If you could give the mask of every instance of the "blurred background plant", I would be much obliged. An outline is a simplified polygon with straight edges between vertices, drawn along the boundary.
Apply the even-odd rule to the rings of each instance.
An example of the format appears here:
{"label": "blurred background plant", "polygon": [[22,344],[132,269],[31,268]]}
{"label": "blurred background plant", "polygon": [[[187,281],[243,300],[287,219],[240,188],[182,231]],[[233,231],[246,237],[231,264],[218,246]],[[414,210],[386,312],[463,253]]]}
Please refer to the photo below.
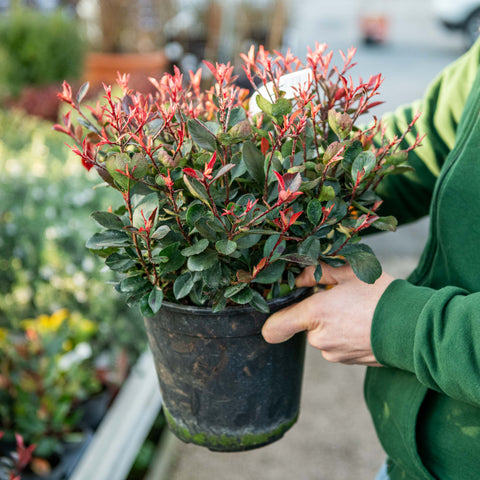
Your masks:
{"label": "blurred background plant", "polygon": [[73,158],[69,160],[70,153],[48,123],[20,113],[0,110],[0,167],[2,174],[0,181],[0,327],[17,328],[23,319],[51,313],[61,308],[80,313],[99,325],[99,334],[95,339],[95,352],[127,350],[134,355],[144,349],[144,336],[140,317],[127,309],[112,287],[106,283],[109,273],[101,271],[101,264],[85,249],[85,242],[95,230],[95,223],[87,218],[92,208],[109,208],[111,192],[105,188],[98,192],[92,191],[98,180],[85,176],[82,168]]}
{"label": "blurred background plant", "polygon": [[95,374],[95,367],[92,349],[89,342],[98,331],[98,326],[77,313],[70,313],[66,308],[49,315],[41,315],[35,318],[23,321],[19,332],[9,329],[0,329],[0,346],[2,353],[0,360],[0,423],[7,439],[14,440],[14,432],[20,432],[27,443],[36,444],[36,452],[38,456],[48,457],[58,452],[59,444],[71,438],[72,433],[78,435],[82,419],[82,403],[103,389],[99,379]]}
{"label": "blurred background plant", "polygon": [[0,18],[0,101],[9,105],[16,105],[36,114],[42,114],[48,118],[54,118],[57,112],[58,104],[55,97],[55,90],[58,84],[66,78],[76,80],[82,76],[86,46],[79,23],[67,9],[58,8],[51,11],[40,10],[25,6],[18,1],[12,3],[9,9],[3,12]]}
{"label": "blurred background plant", "polygon": [[55,133],[51,129],[51,124],[20,112],[0,110],[0,284],[0,429],[12,440],[14,431],[20,433],[27,443],[37,443],[36,457],[47,457],[58,450],[61,440],[69,439],[71,432],[77,430],[83,417],[83,401],[94,398],[102,390],[108,389],[109,399],[119,389],[129,370],[146,345],[142,320],[137,313],[125,306],[108,282],[109,273],[103,271],[99,261],[85,249],[85,241],[95,229],[94,221],[85,220],[91,208],[106,208],[110,203],[109,192],[106,188],[93,193],[97,180],[86,176]]}

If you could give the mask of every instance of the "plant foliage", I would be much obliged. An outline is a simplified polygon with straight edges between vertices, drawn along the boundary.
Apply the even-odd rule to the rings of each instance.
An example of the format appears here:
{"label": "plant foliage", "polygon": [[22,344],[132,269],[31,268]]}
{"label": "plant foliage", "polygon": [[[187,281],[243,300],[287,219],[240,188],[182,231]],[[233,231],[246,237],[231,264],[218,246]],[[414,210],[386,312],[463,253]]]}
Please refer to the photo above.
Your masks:
{"label": "plant foliage", "polygon": [[359,117],[374,107],[382,79],[379,74],[357,84],[346,74],[353,66],[354,48],[344,55],[342,67],[333,66],[325,43],[308,52],[306,65],[290,53],[272,55],[261,47],[242,56],[245,71],[253,86],[262,86],[247,105],[247,92],[236,86],[231,65],[205,63],[216,79],[211,89],[200,89],[201,71],[191,73],[187,83],[178,69],[158,80],[151,79],[157,94],[147,96],[129,89],[127,75],[118,78],[123,94],[115,98],[110,87],[105,87],[105,103],[87,111],[81,104],[87,85],[74,97],[67,82],[59,97],[76,111],[78,123],[67,113],[56,129],[69,135],[76,143],[72,147],[87,169],[95,169],[106,183],[118,191],[122,203],[108,212],[93,212],[93,218],[103,229],[88,241],[87,247],[106,258],[106,264],[123,275],[116,288],[133,304],[139,304],[144,316],[156,313],[165,299],[222,309],[229,304],[247,304],[268,312],[266,299],[280,296],[292,289],[291,273],[298,273],[304,265],[318,265],[317,276],[321,275],[319,262],[350,263],[359,279],[373,283],[382,271],[371,249],[358,242],[360,233],[370,227],[394,230],[396,223],[393,218],[380,218],[376,213],[381,203],[374,191],[383,177],[405,170],[406,153],[420,142],[418,138],[410,148],[400,150],[402,138],[386,139],[379,121],[366,129],[356,126]]}

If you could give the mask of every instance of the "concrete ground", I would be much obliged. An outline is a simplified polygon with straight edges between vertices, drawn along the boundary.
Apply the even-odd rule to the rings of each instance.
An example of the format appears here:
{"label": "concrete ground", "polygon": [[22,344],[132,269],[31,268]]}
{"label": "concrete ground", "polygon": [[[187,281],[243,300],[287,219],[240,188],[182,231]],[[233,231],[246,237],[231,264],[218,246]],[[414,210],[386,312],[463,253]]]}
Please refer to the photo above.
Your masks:
{"label": "concrete ground", "polygon": [[[384,459],[384,454],[376,438],[368,413],[364,404],[362,387],[364,368],[330,364],[324,360],[318,351],[308,348],[300,420],[281,440],[270,446],[246,453],[224,454],[210,452],[200,447],[176,443],[175,460],[169,480],[281,480],[285,479],[308,480],[372,480]],[[332,49],[346,49],[353,45],[358,47],[357,60],[359,64],[352,74],[365,76],[382,72],[386,77],[381,94],[386,103],[377,110],[379,114],[420,96],[428,83],[442,68],[463,52],[463,42],[460,36],[443,31],[436,21],[427,0],[384,1],[391,24],[389,42],[382,46],[368,47],[361,45],[358,28],[358,15],[360,7],[369,3],[361,0],[291,0],[290,20],[285,43],[300,55],[316,41],[328,43]],[[384,270],[399,277],[405,277],[414,268],[426,235],[427,221],[422,221],[391,234],[383,234],[368,240],[383,263]]]}

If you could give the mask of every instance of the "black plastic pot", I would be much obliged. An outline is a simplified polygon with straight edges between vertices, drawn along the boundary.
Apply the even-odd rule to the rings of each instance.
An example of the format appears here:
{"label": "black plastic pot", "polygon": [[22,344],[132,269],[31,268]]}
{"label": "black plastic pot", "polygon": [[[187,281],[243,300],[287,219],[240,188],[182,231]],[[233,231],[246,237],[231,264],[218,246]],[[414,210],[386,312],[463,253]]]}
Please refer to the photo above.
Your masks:
{"label": "black plastic pot", "polygon": [[[145,319],[149,342],[154,357],[162,395],[165,415],[170,429],[184,442],[205,446],[214,451],[243,451],[267,445],[279,439],[298,419],[305,349],[305,335],[301,332],[285,343],[274,345],[266,343],[261,335],[261,328],[269,315],[263,314],[250,307],[231,307],[219,313],[212,313],[211,309],[165,303],[155,317]],[[302,288],[288,296],[268,302],[272,313],[307,296],[311,291]]]}

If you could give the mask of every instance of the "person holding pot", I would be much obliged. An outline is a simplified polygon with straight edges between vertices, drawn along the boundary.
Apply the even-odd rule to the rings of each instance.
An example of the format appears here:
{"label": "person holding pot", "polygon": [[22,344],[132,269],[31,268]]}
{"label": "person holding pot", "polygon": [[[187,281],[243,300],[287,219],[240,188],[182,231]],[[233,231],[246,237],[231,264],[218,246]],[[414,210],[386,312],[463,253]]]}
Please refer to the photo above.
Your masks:
{"label": "person holding pot", "polygon": [[[427,134],[421,146],[410,153],[409,161],[416,171],[407,174],[387,177],[377,191],[384,200],[381,214],[394,214],[402,224],[429,214],[431,223],[429,237],[418,266],[406,281],[385,273],[373,284],[367,284],[357,279],[349,264],[336,269],[323,263],[320,284],[333,286],[271,316],[261,332],[268,343],[284,342],[297,332],[307,330],[310,344],[319,349],[328,361],[368,366],[365,383],[365,398],[381,443],[388,456],[386,470],[377,477],[387,479],[478,479],[480,472],[480,221],[480,40],[470,50],[442,72],[429,87],[423,100],[401,108],[385,119],[390,137],[403,130],[417,111],[423,112],[410,135]],[[307,267],[297,279],[297,287],[315,286],[314,267]]]}

